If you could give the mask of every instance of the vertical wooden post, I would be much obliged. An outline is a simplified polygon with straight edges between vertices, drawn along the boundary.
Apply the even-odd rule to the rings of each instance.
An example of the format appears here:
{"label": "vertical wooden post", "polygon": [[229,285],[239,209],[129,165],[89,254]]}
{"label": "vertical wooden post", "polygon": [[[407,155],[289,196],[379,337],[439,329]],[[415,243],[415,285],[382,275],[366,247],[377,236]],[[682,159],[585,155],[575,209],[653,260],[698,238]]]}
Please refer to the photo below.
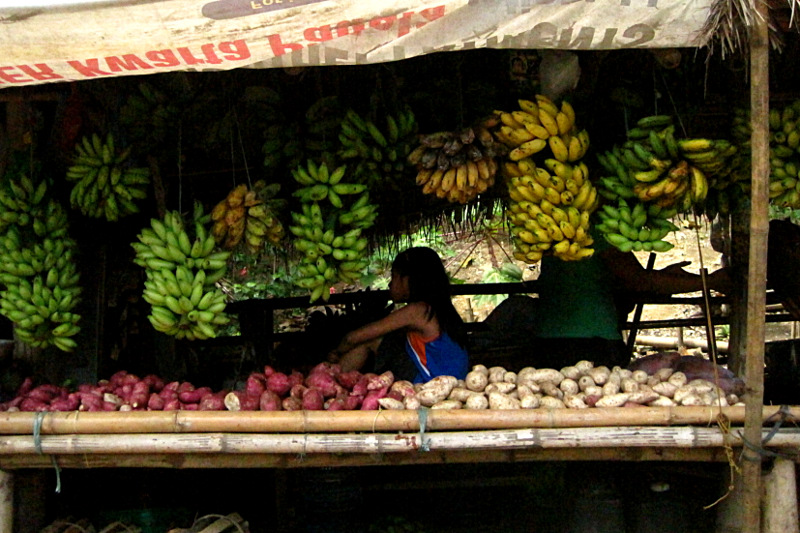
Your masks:
{"label": "vertical wooden post", "polygon": [[[760,445],[762,422],[766,296],[766,274],[768,219],[768,178],[770,173],[768,136],[769,92],[769,49],[767,21],[770,15],[766,3],[754,2],[758,10],[750,36],[750,68],[752,177],[748,264],[745,337],[746,352],[745,380],[747,385],[744,439],[755,446]],[[743,532],[760,533],[761,501],[761,455],[745,446],[742,453],[743,499]]]}
{"label": "vertical wooden post", "polygon": [[0,533],[13,533],[13,504],[14,486],[12,473],[6,471],[0,470]]}
{"label": "vertical wooden post", "polygon": [[792,460],[779,457],[775,459],[771,473],[764,475],[763,533],[796,533],[800,531],[798,524],[798,507],[795,464]]}

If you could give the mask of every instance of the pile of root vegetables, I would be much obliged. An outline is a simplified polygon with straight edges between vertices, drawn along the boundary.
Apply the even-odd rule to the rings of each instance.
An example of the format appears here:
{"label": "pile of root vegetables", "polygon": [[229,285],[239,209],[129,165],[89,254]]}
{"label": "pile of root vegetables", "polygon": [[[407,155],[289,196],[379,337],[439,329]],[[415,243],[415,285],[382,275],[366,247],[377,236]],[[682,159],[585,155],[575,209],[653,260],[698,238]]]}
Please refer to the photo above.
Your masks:
{"label": "pile of root vegetables", "polygon": [[654,372],[597,366],[588,361],[581,361],[561,369],[525,367],[515,373],[499,366],[475,365],[463,381],[451,376],[439,376],[421,385],[395,379],[390,371],[380,374],[355,371],[343,372],[338,365],[325,362],[317,365],[306,374],[296,371],[284,373],[267,366],[263,371],[251,373],[241,387],[234,390],[214,390],[206,386],[196,386],[187,381],[166,381],[153,374],[141,377],[123,370],[95,384],[82,384],[74,390],[51,384],[34,385],[32,379],[26,379],[14,399],[0,404],[0,411],[117,411],[148,410],[253,411],[417,409],[423,407],[434,409],[514,409],[701,405],[727,406],[741,403],[737,394],[716,385],[709,379],[690,379],[686,373],[669,368],[660,368]]}

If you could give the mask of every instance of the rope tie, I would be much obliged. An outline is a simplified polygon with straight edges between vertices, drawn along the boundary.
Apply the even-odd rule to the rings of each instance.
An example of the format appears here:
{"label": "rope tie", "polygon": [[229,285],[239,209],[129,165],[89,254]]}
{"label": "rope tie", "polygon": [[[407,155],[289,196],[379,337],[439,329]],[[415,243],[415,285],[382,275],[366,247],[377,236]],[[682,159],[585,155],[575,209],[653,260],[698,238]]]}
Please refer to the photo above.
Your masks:
{"label": "rope tie", "polygon": [[419,422],[419,428],[420,450],[428,452],[431,448],[431,440],[425,437],[426,426],[428,414],[428,408],[422,407],[417,410]]}
{"label": "rope tie", "polygon": [[[33,430],[33,436],[35,451],[40,455],[44,455],[41,438],[41,429],[44,418],[48,412],[45,411],[38,411],[34,417]],[[61,470],[56,461],[55,456],[50,455],[51,462],[54,468],[56,475],[56,482],[55,493],[61,493],[61,478],[60,476]]]}
{"label": "rope tie", "polygon": [[775,451],[764,448],[777,433],[790,416],[790,409],[788,405],[782,405],[777,411],[765,420],[765,423],[774,419],[772,427],[768,433],[762,440],[760,445],[755,445],[747,441],[741,433],[739,435],[745,447],[759,455],[754,457],[743,454],[744,459],[750,461],[760,461],[764,457],[781,457],[793,460],[797,458],[797,453],[789,453],[781,451]]}

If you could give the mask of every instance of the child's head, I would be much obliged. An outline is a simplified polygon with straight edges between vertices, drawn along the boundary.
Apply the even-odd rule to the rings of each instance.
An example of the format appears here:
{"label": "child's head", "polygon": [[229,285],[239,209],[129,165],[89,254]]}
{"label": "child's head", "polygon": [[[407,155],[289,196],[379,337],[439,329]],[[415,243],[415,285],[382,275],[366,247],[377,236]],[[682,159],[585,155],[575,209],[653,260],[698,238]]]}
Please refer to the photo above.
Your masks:
{"label": "child's head", "polygon": [[432,249],[427,247],[412,247],[398,254],[392,265],[392,280],[390,284],[390,291],[392,299],[396,301],[424,301],[431,303],[443,298],[450,299],[449,279],[439,255]]}

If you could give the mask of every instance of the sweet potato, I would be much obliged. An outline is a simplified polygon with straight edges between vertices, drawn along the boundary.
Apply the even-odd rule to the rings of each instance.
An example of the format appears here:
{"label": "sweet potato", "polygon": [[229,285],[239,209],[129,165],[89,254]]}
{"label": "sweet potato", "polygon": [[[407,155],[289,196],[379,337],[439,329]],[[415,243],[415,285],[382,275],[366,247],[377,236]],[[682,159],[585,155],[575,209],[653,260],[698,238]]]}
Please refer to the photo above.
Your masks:
{"label": "sweet potato", "polygon": [[280,396],[276,393],[269,390],[265,390],[261,395],[259,399],[259,407],[261,411],[277,411],[282,409],[282,402]]}
{"label": "sweet potato", "polygon": [[403,397],[403,404],[406,409],[414,410],[419,409],[421,405],[418,398],[417,399],[416,394],[412,395]]}
{"label": "sweet potato", "polygon": [[360,408],[364,398],[365,397],[361,395],[352,394],[347,396],[344,400],[344,410],[357,410]]}
{"label": "sweet potato", "polygon": [[260,396],[267,388],[267,378],[263,373],[253,372],[248,377],[245,384],[245,390],[248,395],[253,396]]}
{"label": "sweet potato", "polygon": [[404,401],[394,399],[389,397],[384,397],[377,400],[380,407],[384,409],[391,410],[401,410],[405,409]]}
{"label": "sweet potato", "polygon": [[298,384],[302,384],[304,381],[304,375],[300,372],[294,369],[288,376],[291,387]]}
{"label": "sweet potato", "polygon": [[354,386],[358,383],[362,376],[361,372],[357,370],[352,370],[352,371],[340,373],[335,376],[335,378],[339,384],[343,387],[348,390],[352,390]]}
{"label": "sweet potato", "polygon": [[630,394],[624,392],[608,396],[604,396],[595,402],[594,406],[599,408],[604,407],[620,407],[628,401]]}
{"label": "sweet potato", "polygon": [[389,370],[381,374],[373,377],[371,376],[367,384],[368,391],[377,390],[390,387],[394,381],[394,377],[393,372]]}
{"label": "sweet potato", "polygon": [[292,386],[289,392],[289,396],[297,399],[302,400],[304,392],[309,388],[302,384],[296,384]]}
{"label": "sweet potato", "polygon": [[20,411],[29,412],[48,411],[49,403],[43,401],[35,398],[27,397],[22,400],[19,406]]}
{"label": "sweet potato", "polygon": [[487,395],[492,392],[499,392],[503,394],[508,394],[516,389],[516,385],[512,383],[504,382],[494,382],[488,384],[484,390]]}
{"label": "sweet potato", "polygon": [[266,377],[268,377],[276,372],[273,367],[269,365],[265,365],[263,372]]}
{"label": "sweet potato", "polygon": [[360,410],[377,410],[380,406],[378,400],[385,397],[388,392],[389,386],[376,390],[370,390],[364,398],[360,406]]}
{"label": "sweet potato", "polygon": [[550,396],[542,396],[540,399],[540,408],[544,408],[557,409],[566,408],[566,406],[561,399]]}
{"label": "sweet potato", "polygon": [[490,392],[488,395],[488,404],[490,409],[521,409],[519,399],[515,399],[499,392]]}
{"label": "sweet potato", "polygon": [[166,402],[158,393],[152,392],[148,400],[147,407],[150,410],[163,410]]}
{"label": "sweet potato", "polygon": [[574,380],[570,378],[566,378],[559,384],[559,388],[563,391],[565,395],[574,395],[578,393],[580,389],[578,383]]}
{"label": "sweet potato", "polygon": [[323,410],[324,402],[324,398],[322,393],[319,389],[313,388],[308,388],[303,391],[301,401],[303,410]]}
{"label": "sweet potato", "polygon": [[323,361],[312,368],[309,372],[309,374],[320,372],[325,373],[333,377],[337,374],[341,373],[341,369],[340,365],[328,362]]}
{"label": "sweet potato", "polygon": [[164,411],[173,411],[182,409],[182,405],[179,399],[176,397],[166,401],[163,408]]}
{"label": "sweet potato", "polygon": [[345,409],[345,400],[341,398],[330,398],[325,401],[324,409],[328,411],[336,411]]}
{"label": "sweet potato", "polygon": [[335,397],[337,393],[337,383],[333,375],[325,371],[312,371],[305,380],[305,384],[308,388],[318,390],[324,398]]}
{"label": "sweet potato", "polygon": [[128,398],[128,404],[135,408],[141,408],[147,405],[150,395],[150,386],[148,382],[144,381],[139,381],[133,385],[133,388]]}
{"label": "sweet potato", "polygon": [[258,410],[259,404],[259,397],[248,396],[245,391],[230,391],[224,398],[223,402],[227,410],[232,411],[251,411]]}
{"label": "sweet potato", "polygon": [[290,411],[297,411],[302,410],[302,400],[300,399],[289,396],[289,397],[284,398],[282,402],[282,406],[283,410]]}
{"label": "sweet potato", "polygon": [[209,392],[203,396],[198,404],[198,410],[205,411],[215,411],[226,410],[226,407],[224,403],[224,399],[227,394],[226,390],[217,392]]}
{"label": "sweet potato", "polygon": [[163,379],[154,374],[150,374],[141,379],[143,382],[147,383],[151,391],[158,392],[164,388],[165,384]]}
{"label": "sweet potato", "polygon": [[394,382],[393,382],[390,388],[390,392],[397,392],[403,397],[405,397],[416,394],[412,383],[406,380],[399,380]]}
{"label": "sweet potato", "polygon": [[488,375],[487,373],[473,370],[466,375],[465,382],[466,388],[472,391],[477,392],[481,392],[485,389],[489,382]]}
{"label": "sweet potato", "polygon": [[212,392],[211,387],[204,386],[195,389],[183,391],[178,393],[178,397],[182,404],[194,403],[199,403],[202,398],[207,394]]}
{"label": "sweet potato", "polygon": [[507,371],[504,367],[500,366],[496,366],[488,369],[488,382],[491,383],[500,382],[504,381],[504,378]]}
{"label": "sweet potato", "polygon": [[[354,395],[362,396],[366,396],[368,391],[367,386],[371,378],[370,375],[362,375],[358,382],[352,387],[351,392]],[[374,374],[371,375],[374,376]]]}
{"label": "sweet potato", "polygon": [[443,400],[431,406],[431,409],[441,409],[445,410],[460,409],[463,407],[463,403],[457,400]]}
{"label": "sweet potato", "polygon": [[267,389],[282,397],[286,395],[290,390],[292,386],[290,379],[286,374],[279,372],[274,372],[267,377]]}
{"label": "sweet potato", "polygon": [[488,398],[483,394],[479,393],[475,393],[466,400],[464,404],[464,409],[488,409],[489,405]]}

